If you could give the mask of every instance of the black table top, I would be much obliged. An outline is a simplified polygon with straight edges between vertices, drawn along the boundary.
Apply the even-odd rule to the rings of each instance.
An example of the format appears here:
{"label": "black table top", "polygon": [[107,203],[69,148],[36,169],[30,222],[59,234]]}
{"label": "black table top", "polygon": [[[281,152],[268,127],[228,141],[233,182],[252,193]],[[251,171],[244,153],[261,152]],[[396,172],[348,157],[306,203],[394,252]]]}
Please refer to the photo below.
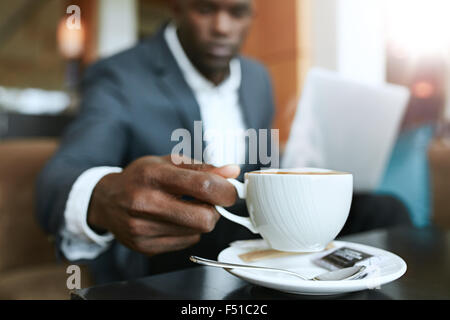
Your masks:
{"label": "black table top", "polygon": [[450,233],[431,228],[422,229],[408,228],[398,228],[387,230],[379,230],[347,236],[339,239],[369,245],[390,251],[402,257],[408,265],[408,269],[405,275],[399,279],[383,286],[379,289],[368,290],[352,293],[333,296],[309,296],[289,294],[280,292],[248,283],[236,277],[221,269],[212,267],[196,267],[125,282],[120,282],[78,290],[72,293],[72,299],[134,299],[197,300],[284,299],[421,299],[450,299]]}

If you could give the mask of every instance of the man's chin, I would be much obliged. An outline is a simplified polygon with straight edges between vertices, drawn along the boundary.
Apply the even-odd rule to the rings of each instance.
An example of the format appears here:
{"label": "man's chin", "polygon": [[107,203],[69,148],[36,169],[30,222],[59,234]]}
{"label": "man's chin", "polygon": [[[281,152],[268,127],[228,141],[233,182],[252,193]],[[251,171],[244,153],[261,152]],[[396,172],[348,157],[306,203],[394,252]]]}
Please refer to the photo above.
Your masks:
{"label": "man's chin", "polygon": [[219,72],[223,71],[227,71],[229,69],[230,63],[233,58],[234,57],[216,57],[208,56],[208,58],[204,60],[205,64],[205,66],[207,66],[209,70]]}

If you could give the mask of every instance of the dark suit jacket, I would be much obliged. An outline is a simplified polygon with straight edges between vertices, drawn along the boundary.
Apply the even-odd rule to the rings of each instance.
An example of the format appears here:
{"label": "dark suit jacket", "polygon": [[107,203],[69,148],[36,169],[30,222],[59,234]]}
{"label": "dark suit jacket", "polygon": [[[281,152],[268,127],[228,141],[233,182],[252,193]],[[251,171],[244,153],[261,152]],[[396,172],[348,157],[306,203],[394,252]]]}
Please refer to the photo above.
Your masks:
{"label": "dark suit jacket", "polygon": [[[131,49],[97,63],[87,70],[82,86],[83,97],[80,114],[64,135],[60,148],[46,166],[40,175],[37,186],[37,218],[44,229],[55,236],[57,248],[61,240],[58,233],[64,222],[64,210],[68,195],[74,182],[87,169],[99,166],[115,166],[124,167],[137,158],[149,155],[167,155],[178,142],[171,142],[170,136],[174,130],[180,128],[188,129],[193,137],[194,121],[201,121],[199,108],[192,91],[185,81],[180,70],[163,37],[163,29],[157,35],[139,44]],[[99,282],[128,279],[193,265],[188,260],[189,254],[193,253],[213,258],[232,240],[250,238],[252,235],[242,227],[229,222],[222,218],[213,232],[204,236],[198,244],[188,249],[174,253],[164,254],[149,258],[132,251],[115,241],[109,250],[96,259],[90,262],[95,279]],[[240,57],[242,73],[242,82],[240,90],[240,101],[245,122],[248,128],[261,129],[270,129],[273,115],[273,102],[272,89],[269,76],[264,67],[256,62]],[[257,169],[259,165],[245,167],[243,171]],[[241,202],[237,207],[243,207]]]}

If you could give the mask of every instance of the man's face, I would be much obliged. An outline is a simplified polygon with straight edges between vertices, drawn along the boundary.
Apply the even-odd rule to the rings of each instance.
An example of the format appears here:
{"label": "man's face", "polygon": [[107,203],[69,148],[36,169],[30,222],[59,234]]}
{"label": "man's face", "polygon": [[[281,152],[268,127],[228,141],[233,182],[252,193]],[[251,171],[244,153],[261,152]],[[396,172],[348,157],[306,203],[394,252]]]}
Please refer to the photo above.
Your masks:
{"label": "man's face", "polygon": [[180,40],[187,54],[192,62],[203,72],[210,73],[219,72],[227,69],[232,58],[237,55],[244,41],[251,23],[253,14],[252,0],[176,0],[174,13],[178,27]]}

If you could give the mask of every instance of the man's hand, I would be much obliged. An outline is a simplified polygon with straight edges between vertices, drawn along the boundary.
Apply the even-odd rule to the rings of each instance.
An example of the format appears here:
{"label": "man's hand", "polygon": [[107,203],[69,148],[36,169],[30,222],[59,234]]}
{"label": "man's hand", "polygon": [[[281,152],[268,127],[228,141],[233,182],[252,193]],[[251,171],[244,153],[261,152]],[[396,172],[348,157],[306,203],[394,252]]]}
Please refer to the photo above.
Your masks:
{"label": "man's hand", "polygon": [[[88,223],[92,228],[107,230],[113,233],[118,241],[132,249],[151,256],[156,254],[184,249],[198,242],[202,233],[212,232],[220,216],[214,209],[214,205],[227,206],[233,205],[236,199],[236,190],[225,178],[236,178],[239,174],[240,168],[236,166],[227,166],[219,168],[206,164],[196,165],[183,164],[175,166],[171,161],[171,156],[161,157],[148,156],[138,159],[132,163],[121,173],[110,174],[101,179],[94,190],[92,195],[88,213]],[[189,196],[195,199],[191,201],[182,200],[181,196]]]}

